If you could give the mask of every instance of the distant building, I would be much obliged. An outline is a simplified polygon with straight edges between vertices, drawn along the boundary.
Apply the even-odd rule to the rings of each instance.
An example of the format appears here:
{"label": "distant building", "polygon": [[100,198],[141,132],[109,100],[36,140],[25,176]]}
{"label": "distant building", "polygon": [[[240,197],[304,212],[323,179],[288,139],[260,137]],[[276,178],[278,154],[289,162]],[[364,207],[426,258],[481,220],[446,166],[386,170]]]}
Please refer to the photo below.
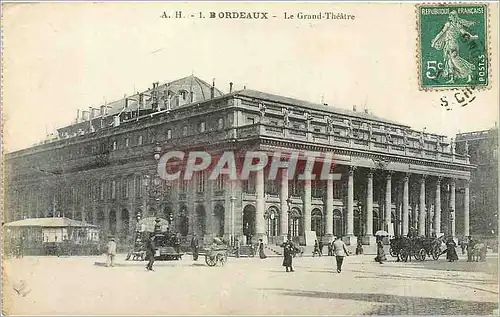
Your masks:
{"label": "distant building", "polygon": [[477,166],[472,172],[471,176],[470,193],[470,205],[471,211],[470,226],[473,233],[488,235],[498,235],[498,174],[498,127],[487,130],[470,132],[457,134],[456,139],[456,143],[457,153],[466,154],[470,156],[470,163]]}
{"label": "distant building", "polygon": [[[173,229],[187,239],[195,232],[203,240],[218,236],[230,240],[237,238],[243,243],[255,243],[261,238],[270,243],[282,241],[288,232],[296,240],[304,241],[304,237],[313,231],[326,240],[341,236],[352,245],[358,238],[366,244],[373,244],[376,230],[385,230],[394,235],[406,235],[412,226],[422,235],[448,233],[454,235],[469,235],[468,187],[472,166],[465,155],[456,153],[454,144],[444,136],[415,130],[406,125],[359,111],[337,108],[247,89],[233,92],[231,83],[227,95],[193,75],[167,84],[154,83],[151,89],[87,111],[78,112],[75,122],[59,129],[57,137],[43,144],[7,154],[5,159],[7,183],[6,194],[6,222],[29,217],[48,217],[60,215],[89,222],[116,236],[119,242],[130,242],[139,214],[143,217],[157,215],[172,222]],[[299,180],[294,173],[290,179],[283,170],[274,181],[266,177],[269,170],[252,172],[249,179],[230,182],[224,175],[214,180],[208,179],[207,171],[196,172],[192,180],[158,181],[156,158],[168,151],[209,151],[214,156],[226,151],[243,153],[249,150],[271,153],[278,151],[286,155],[298,151],[313,151],[333,154],[334,172],[342,176],[338,180]],[[463,188],[462,204],[454,195]],[[456,220],[461,218],[460,231],[456,230]]]}

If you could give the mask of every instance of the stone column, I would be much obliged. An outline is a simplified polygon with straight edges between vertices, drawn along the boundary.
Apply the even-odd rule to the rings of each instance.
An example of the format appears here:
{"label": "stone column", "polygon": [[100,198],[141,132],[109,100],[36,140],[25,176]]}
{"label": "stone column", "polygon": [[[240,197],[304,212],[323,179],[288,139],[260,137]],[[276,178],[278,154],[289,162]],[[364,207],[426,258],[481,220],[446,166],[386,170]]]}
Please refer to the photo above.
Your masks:
{"label": "stone column", "polygon": [[387,175],[386,176],[386,183],[385,204],[385,220],[384,218],[385,227],[388,233],[393,236],[394,234],[394,228],[390,226],[392,226],[392,172],[389,171]]}
{"label": "stone column", "polygon": [[441,177],[438,177],[436,181],[435,203],[434,216],[434,226],[436,237],[439,237],[441,233]]}
{"label": "stone column", "polygon": [[347,228],[346,237],[343,238],[345,242],[350,245],[355,245],[356,241],[354,235],[354,214],[353,210],[354,206],[354,173],[355,167],[350,165],[348,175],[348,184],[347,207]]}
{"label": "stone column", "polygon": [[425,179],[426,179],[425,175],[422,175],[420,179],[420,196],[419,203],[418,232],[419,236],[425,236],[425,221],[426,217],[425,202]]}
{"label": "stone column", "polygon": [[330,240],[331,242],[333,235],[333,179],[328,179],[327,182],[326,203],[326,236],[329,242]]}
{"label": "stone column", "polygon": [[470,199],[469,180],[465,180],[465,186],[464,191],[465,189],[464,196],[464,236],[466,237],[470,236],[470,229],[469,225],[470,213],[469,209]]}
{"label": "stone column", "polygon": [[[306,176],[306,178],[310,178],[304,180],[303,202],[303,206],[304,210],[303,209],[304,221],[304,232],[311,231],[311,213],[312,209],[311,192],[311,181],[310,176]],[[311,242],[314,244],[314,241]],[[308,242],[307,240],[306,243]]]}
{"label": "stone column", "polygon": [[264,176],[264,170],[263,169],[256,171],[256,216],[255,220],[256,226],[256,239],[263,239],[264,244],[267,244],[267,238],[265,234],[265,221],[264,217],[265,209]]}
{"label": "stone column", "polygon": [[115,237],[118,239],[122,238],[121,237],[122,221],[122,211],[119,206],[115,213],[116,217],[115,221],[116,221]]}
{"label": "stone column", "polygon": [[365,236],[363,239],[363,244],[368,245],[375,245],[375,238],[373,230],[373,173],[370,169],[367,174],[367,179],[366,202],[366,220],[365,218],[366,230]]}
{"label": "stone column", "polygon": [[367,184],[366,205],[366,236],[373,236],[373,182],[373,172],[370,170],[367,175]]}
{"label": "stone column", "polygon": [[456,183],[455,179],[451,179],[450,188],[450,204],[449,209],[451,220],[451,234],[454,239],[456,235],[455,219],[456,215],[455,197]]}
{"label": "stone column", "polygon": [[409,180],[410,174],[406,173],[403,180],[403,204],[402,209],[403,207],[402,214],[403,212],[402,219],[402,234],[403,236],[407,236],[409,229]]}
{"label": "stone column", "polygon": [[288,169],[284,168],[286,169],[282,169],[281,178],[280,196],[281,216],[280,218],[281,232],[284,240],[284,242],[289,232],[289,212],[288,207],[287,200],[289,196],[288,187]]}

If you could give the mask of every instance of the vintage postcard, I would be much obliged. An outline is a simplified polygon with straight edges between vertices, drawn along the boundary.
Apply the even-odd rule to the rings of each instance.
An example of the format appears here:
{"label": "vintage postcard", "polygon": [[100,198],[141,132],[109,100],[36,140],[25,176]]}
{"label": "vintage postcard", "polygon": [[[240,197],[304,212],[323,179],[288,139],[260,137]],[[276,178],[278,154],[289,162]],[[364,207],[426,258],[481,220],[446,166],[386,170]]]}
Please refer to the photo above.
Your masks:
{"label": "vintage postcard", "polygon": [[1,15],[2,211],[2,314],[14,315],[498,315],[498,227],[499,5],[497,1],[453,2],[202,2],[4,2]]}

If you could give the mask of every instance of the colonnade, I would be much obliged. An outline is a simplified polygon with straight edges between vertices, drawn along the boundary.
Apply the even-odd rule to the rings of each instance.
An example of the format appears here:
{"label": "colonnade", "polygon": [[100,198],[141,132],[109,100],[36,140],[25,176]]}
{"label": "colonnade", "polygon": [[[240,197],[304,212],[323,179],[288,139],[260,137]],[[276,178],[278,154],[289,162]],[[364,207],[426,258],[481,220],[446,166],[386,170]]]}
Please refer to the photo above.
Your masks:
{"label": "colonnade", "polygon": [[[419,235],[424,236],[430,233],[426,232],[426,221],[430,215],[426,203],[433,204],[434,212],[432,220],[427,225],[431,227],[436,236],[442,235],[441,224],[443,210],[442,203],[443,180],[446,180],[449,190],[447,211],[452,213],[450,227],[446,233],[456,237],[456,186],[457,179],[421,174],[404,173],[388,170],[382,171],[378,170],[378,175],[382,174],[385,179],[383,204],[379,200],[379,208],[384,207],[386,213],[383,218],[384,230],[388,231],[394,220],[392,215],[393,203],[393,184],[399,198],[398,202],[400,206],[398,216],[400,220],[399,234],[407,235],[410,229],[410,178],[418,180],[417,188],[418,192],[418,199],[415,199],[418,210],[416,223]],[[345,234],[344,239],[349,240],[355,238],[354,229],[355,188],[354,179],[355,170],[359,169],[365,172],[366,177],[362,180],[366,187],[365,195],[361,200],[358,196],[358,201],[364,201],[364,236],[369,238],[375,235],[373,226],[374,212],[374,174],[375,170],[349,166],[341,178],[347,180],[346,196],[344,202],[346,219]],[[264,170],[256,173],[256,233],[259,238],[266,239],[265,224],[264,220],[265,204]],[[286,169],[282,169],[281,178],[280,204],[282,212],[280,219],[280,226],[283,236],[288,232],[288,220],[287,214],[289,210],[288,201],[289,197],[288,186],[288,173]],[[333,236],[333,221],[334,201],[333,196],[334,180],[330,179],[326,181],[326,192],[324,204],[325,233],[327,237]],[[302,201],[303,205],[303,219],[304,231],[311,231],[311,180],[304,180]],[[464,179],[464,235],[469,236],[469,181]],[[429,201],[426,193],[434,190],[434,201]],[[399,187],[396,181],[401,182]],[[417,212],[415,207],[413,214]],[[370,241],[370,238],[363,241]]]}

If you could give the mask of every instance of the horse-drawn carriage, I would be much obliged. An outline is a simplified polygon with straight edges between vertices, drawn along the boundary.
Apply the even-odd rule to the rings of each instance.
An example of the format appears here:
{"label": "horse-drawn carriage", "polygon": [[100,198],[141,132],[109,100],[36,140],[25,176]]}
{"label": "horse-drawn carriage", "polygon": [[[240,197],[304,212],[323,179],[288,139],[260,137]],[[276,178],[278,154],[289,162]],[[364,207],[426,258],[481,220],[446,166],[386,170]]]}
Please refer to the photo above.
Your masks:
{"label": "horse-drawn carriage", "polygon": [[390,252],[391,256],[396,257],[403,262],[411,261],[412,256],[416,261],[424,261],[427,257],[431,257],[437,261],[442,253],[441,247],[443,242],[444,236],[437,238],[433,238],[418,236],[412,237],[396,237],[390,240]]}

